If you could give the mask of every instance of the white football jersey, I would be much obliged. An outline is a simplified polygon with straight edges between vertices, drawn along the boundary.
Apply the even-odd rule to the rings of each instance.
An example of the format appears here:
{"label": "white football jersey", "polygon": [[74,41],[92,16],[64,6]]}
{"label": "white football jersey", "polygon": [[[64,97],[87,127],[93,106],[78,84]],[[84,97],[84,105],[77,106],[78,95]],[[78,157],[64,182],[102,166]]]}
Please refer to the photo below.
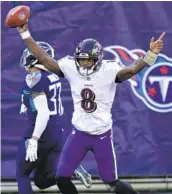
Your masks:
{"label": "white football jersey", "polygon": [[59,66],[65,77],[69,82],[71,87],[71,91],[74,105],[74,110],[72,119],[72,123],[77,130],[83,131],[87,133],[95,135],[99,135],[104,133],[112,128],[112,120],[111,109],[113,102],[116,90],[117,83],[115,83],[115,79],[117,74],[122,68],[116,61],[103,60],[100,69],[96,72],[87,77],[80,75],[77,70],[74,58],[70,56],[66,56],[58,61]]}

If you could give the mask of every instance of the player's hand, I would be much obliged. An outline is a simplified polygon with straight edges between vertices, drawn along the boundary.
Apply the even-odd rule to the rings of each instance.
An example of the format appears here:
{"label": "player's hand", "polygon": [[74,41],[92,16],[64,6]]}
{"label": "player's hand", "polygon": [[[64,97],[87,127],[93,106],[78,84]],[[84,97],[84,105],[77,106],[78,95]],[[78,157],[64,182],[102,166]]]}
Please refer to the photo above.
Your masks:
{"label": "player's hand", "polygon": [[38,157],[37,158],[38,145],[38,141],[34,139],[33,140],[32,138],[28,140],[28,147],[27,147],[25,160],[28,161],[29,160],[31,162],[35,162],[36,161]]}
{"label": "player's hand", "polygon": [[19,27],[16,27],[19,33],[22,33],[28,30],[28,23],[25,24]]}
{"label": "player's hand", "polygon": [[165,35],[165,33],[164,31],[156,41],[155,41],[153,36],[150,42],[150,49],[153,53],[157,54],[161,53],[160,52],[163,48],[163,39]]}

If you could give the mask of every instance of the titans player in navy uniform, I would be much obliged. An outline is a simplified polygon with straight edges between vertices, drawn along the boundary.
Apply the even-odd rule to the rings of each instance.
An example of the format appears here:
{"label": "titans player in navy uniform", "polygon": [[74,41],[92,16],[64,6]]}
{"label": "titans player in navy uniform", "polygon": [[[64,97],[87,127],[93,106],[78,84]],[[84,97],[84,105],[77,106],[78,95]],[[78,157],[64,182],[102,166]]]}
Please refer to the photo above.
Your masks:
{"label": "titans player in navy uniform", "polygon": [[[59,116],[63,114],[63,108],[60,94],[61,92],[61,83],[58,76],[50,72],[42,65],[38,61],[32,54],[28,49],[25,49],[22,56],[21,61],[21,65],[29,72],[26,76],[22,89],[22,104],[20,113],[27,111],[28,125],[28,129],[26,132],[25,137],[22,141],[19,147],[17,158],[16,173],[16,177],[18,184],[19,194],[34,194],[30,183],[29,176],[34,169],[34,181],[35,185],[41,189],[45,189],[55,184],[56,184],[56,180],[57,160],[61,152],[62,144],[62,128],[59,121]],[[84,183],[86,187],[91,187],[91,178],[89,174],[80,166],[75,172]],[[50,57],[54,58],[54,51],[52,47],[47,43],[43,42],[38,42],[39,46],[44,50],[45,50]]]}

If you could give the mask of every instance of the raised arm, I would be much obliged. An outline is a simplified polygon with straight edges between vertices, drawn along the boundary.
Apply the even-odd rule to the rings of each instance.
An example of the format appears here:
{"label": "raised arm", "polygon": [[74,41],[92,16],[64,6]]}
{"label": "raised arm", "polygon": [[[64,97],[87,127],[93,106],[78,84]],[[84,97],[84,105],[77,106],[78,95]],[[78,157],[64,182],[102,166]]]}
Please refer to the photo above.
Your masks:
{"label": "raised arm", "polygon": [[163,48],[163,39],[165,35],[165,32],[163,32],[160,36],[155,42],[153,37],[150,42],[150,49],[143,58],[139,59],[135,61],[134,62],[131,66],[123,68],[123,69],[119,71],[116,77],[116,82],[122,82],[130,78],[134,75],[141,71],[147,64],[153,64],[156,60],[158,56],[158,55]]}
{"label": "raised arm", "polygon": [[59,69],[58,63],[57,61],[47,55],[47,53],[42,49],[39,46],[34,40],[31,36],[28,29],[28,24],[26,24],[20,27],[17,27],[17,29],[20,34],[22,38],[25,42],[26,44],[29,49],[39,61],[39,62],[43,65],[49,70],[60,76],[61,74],[60,67]]}

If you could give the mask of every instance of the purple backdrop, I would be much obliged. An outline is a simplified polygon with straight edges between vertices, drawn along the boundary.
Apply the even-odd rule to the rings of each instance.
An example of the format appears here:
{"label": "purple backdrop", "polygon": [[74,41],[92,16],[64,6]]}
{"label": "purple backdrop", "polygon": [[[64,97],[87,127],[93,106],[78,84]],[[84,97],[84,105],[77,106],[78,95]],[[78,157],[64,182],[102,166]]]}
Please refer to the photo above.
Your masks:
{"label": "purple backdrop", "polygon": [[[116,149],[118,169],[119,175],[163,175],[172,173],[172,61],[171,57],[172,37],[172,13],[171,15],[172,2],[1,2],[1,13],[2,19],[1,26],[2,32],[1,36],[2,44],[2,100],[1,104],[2,112],[2,178],[14,178],[15,168],[15,158],[17,149],[17,145],[25,130],[26,120],[24,116],[19,115],[20,99],[19,95],[21,82],[24,77],[25,73],[19,66],[20,57],[25,46],[15,29],[7,29],[4,25],[5,16],[10,9],[15,6],[20,4],[29,5],[31,9],[31,18],[29,24],[31,33],[35,39],[49,42],[55,49],[57,59],[68,54],[73,54],[76,44],[82,39],[90,37],[98,39],[104,47],[105,51],[105,58],[113,59],[115,57],[119,59],[125,66],[130,65],[134,59],[144,55],[145,51],[149,48],[149,41],[152,36],[158,37],[162,31],[168,32],[165,38],[165,47],[162,54],[158,59],[155,66],[149,66],[138,75],[126,82],[119,85],[117,90],[116,99],[113,106],[114,134],[114,142]],[[71,125],[70,121],[73,108],[69,85],[64,79],[63,82],[63,93],[62,93],[65,110],[65,114],[62,121],[67,136],[71,129]],[[88,154],[83,162],[88,171],[97,176],[97,167],[94,158],[92,154]]]}

